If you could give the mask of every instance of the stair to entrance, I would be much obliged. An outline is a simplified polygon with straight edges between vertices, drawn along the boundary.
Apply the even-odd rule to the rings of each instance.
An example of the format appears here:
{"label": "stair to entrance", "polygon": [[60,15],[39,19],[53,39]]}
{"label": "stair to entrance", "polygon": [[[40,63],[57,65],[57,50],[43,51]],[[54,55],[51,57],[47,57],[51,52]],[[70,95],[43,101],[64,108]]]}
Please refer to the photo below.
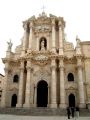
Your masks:
{"label": "stair to entrance", "polygon": [[[8,114],[17,115],[21,115],[36,116],[66,116],[67,114],[66,109],[62,109],[58,108],[57,109],[45,108],[25,108],[27,109],[23,108],[0,108],[0,114]],[[90,110],[86,109],[81,109],[80,112],[80,116],[90,116]]]}

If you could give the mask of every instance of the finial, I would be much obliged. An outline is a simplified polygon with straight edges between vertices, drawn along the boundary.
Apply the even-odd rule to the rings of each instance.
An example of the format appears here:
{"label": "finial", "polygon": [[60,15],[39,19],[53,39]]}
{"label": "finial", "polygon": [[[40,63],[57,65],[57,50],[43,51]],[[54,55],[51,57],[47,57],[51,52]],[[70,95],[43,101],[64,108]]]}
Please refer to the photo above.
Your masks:
{"label": "finial", "polygon": [[45,7],[44,4],[42,8],[40,8],[44,11],[41,13],[45,13]]}

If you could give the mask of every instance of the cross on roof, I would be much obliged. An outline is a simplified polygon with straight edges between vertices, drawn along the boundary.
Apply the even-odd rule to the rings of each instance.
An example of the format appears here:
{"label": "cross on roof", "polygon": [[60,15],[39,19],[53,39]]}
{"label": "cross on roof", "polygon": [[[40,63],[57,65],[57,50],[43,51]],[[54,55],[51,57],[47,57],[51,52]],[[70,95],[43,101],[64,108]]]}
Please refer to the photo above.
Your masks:
{"label": "cross on roof", "polygon": [[43,11],[44,13],[45,9],[45,7],[44,4],[42,8],[41,8]]}

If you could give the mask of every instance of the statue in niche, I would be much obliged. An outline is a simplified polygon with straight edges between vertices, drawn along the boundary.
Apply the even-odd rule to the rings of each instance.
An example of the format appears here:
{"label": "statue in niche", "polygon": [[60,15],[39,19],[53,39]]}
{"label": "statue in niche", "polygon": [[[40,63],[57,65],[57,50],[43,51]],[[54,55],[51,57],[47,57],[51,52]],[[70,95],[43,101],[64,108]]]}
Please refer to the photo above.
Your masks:
{"label": "statue in niche", "polygon": [[11,39],[8,43],[7,41],[8,47],[8,51],[12,52],[11,51],[12,45],[13,45],[11,41]]}
{"label": "statue in niche", "polygon": [[79,47],[80,47],[80,40],[78,36],[76,36],[76,42],[77,42],[76,46]]}
{"label": "statue in niche", "polygon": [[45,51],[45,44],[44,37],[41,42],[41,51]]}

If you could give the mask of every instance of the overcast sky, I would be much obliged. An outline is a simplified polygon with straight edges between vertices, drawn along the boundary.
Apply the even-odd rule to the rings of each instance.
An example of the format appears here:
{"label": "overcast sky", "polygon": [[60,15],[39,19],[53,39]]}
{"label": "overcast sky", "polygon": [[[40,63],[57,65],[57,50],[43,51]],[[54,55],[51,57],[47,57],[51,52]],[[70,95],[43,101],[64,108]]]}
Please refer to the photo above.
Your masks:
{"label": "overcast sky", "polygon": [[0,73],[4,74],[4,66],[1,61],[1,58],[5,57],[5,52],[7,49],[7,41],[9,41],[9,39],[12,39],[13,45],[13,52],[15,48],[15,47],[21,43],[21,39],[23,35],[23,31],[22,22],[23,21],[34,15],[38,16],[38,14],[42,13],[42,9],[41,9],[44,4],[45,8],[45,12],[49,15],[49,13],[54,14],[54,15],[64,17],[65,22],[66,20],[66,25],[65,32],[67,35],[67,40],[74,43],[75,45],[75,39],[77,34],[81,40],[82,41],[90,41],[90,0],[0,0]]}

